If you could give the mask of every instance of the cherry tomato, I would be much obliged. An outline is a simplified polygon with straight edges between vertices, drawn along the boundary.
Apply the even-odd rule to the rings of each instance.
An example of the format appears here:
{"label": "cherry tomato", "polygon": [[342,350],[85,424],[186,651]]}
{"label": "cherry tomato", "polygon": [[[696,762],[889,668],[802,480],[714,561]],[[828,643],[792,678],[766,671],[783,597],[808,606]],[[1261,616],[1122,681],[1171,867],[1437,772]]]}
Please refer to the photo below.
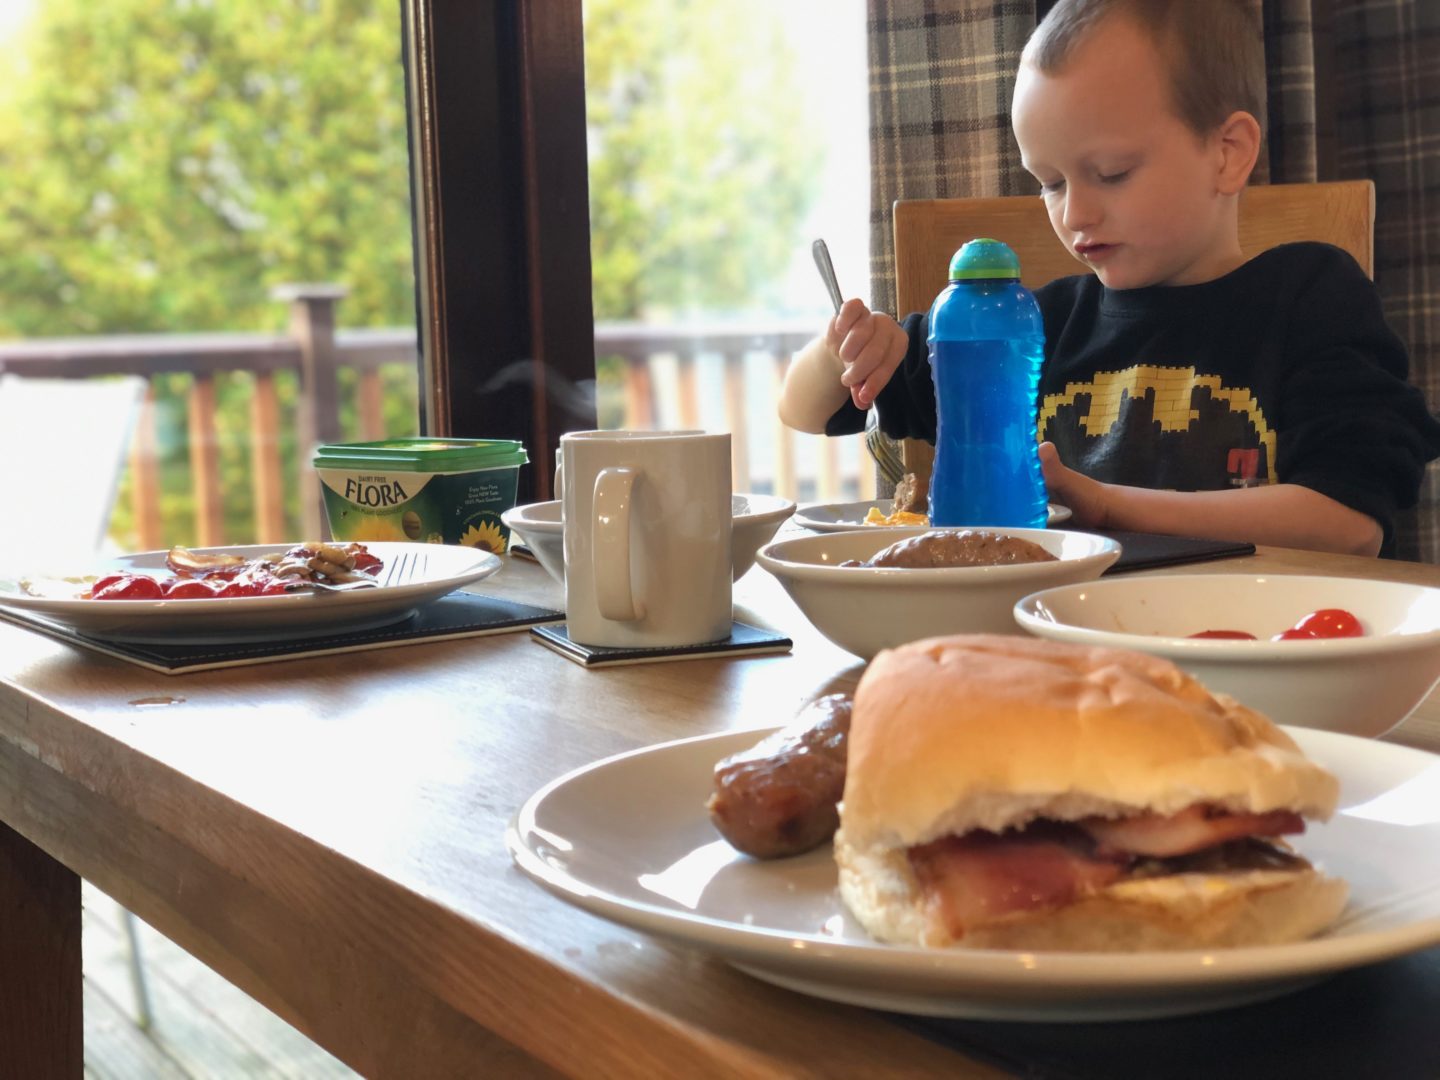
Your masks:
{"label": "cherry tomato", "polygon": [[1346,638],[1363,636],[1364,630],[1356,616],[1342,609],[1321,609],[1300,618],[1293,629],[1306,632],[1311,636],[1317,638]]}
{"label": "cherry tomato", "polygon": [[1307,640],[1315,640],[1318,636],[1306,630],[1297,628],[1291,628],[1275,635],[1270,639],[1274,641]]}
{"label": "cherry tomato", "polygon": [[119,580],[101,579],[107,583],[102,586],[97,581],[97,588],[92,591],[92,598],[99,600],[153,600],[162,598],[162,590],[158,581],[145,575],[123,574],[113,576]]}
{"label": "cherry tomato", "polygon": [[1242,631],[1218,629],[1220,630],[1207,630],[1187,635],[1191,638],[1200,639],[1253,640],[1257,640],[1255,635]]}
{"label": "cherry tomato", "polygon": [[164,583],[162,589],[164,597],[168,599],[212,599],[216,597],[216,591],[212,586],[201,580],[182,578],[173,578]]}

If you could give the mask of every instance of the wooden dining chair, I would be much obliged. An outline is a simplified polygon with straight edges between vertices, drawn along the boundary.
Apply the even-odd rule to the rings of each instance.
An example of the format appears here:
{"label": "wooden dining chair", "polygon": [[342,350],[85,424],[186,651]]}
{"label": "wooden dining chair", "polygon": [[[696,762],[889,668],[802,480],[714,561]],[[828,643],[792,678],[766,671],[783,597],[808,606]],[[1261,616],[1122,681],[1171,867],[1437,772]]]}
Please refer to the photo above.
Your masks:
{"label": "wooden dining chair", "polygon": [[[1022,269],[1022,283],[1032,290],[1058,277],[1084,272],[1082,267],[1061,244],[1051,228],[1043,201],[1034,196],[896,201],[893,212],[895,247],[897,316],[927,309],[946,284],[951,255],[968,240],[983,236],[1002,240],[1016,252]],[[1306,240],[1327,242],[1348,251],[1368,275],[1373,277],[1374,185],[1368,180],[1315,183],[1258,185],[1246,188],[1240,201],[1239,232],[1242,251],[1248,256],[1284,243]],[[903,440],[904,468],[928,486],[934,447],[920,440]]]}

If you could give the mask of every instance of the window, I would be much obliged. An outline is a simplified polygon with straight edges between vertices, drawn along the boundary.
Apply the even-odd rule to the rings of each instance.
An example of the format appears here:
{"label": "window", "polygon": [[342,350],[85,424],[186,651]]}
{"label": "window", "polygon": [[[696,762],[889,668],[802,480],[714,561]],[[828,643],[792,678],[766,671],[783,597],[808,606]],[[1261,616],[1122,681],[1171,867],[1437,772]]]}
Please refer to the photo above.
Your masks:
{"label": "window", "polygon": [[590,227],[596,333],[598,423],[603,427],[731,430],[735,488],[806,498],[859,494],[858,442],[798,436],[781,428],[773,413],[778,381],[790,353],[818,333],[830,309],[811,256],[812,238],[828,237],[842,282],[864,294],[869,190],[863,0],[733,0],[725,4],[676,4],[667,0],[584,0],[584,23]]}
{"label": "window", "polygon": [[[594,425],[698,423],[715,428],[743,414],[751,485],[774,485],[782,449],[773,406],[776,357],[762,348],[725,362],[722,349],[696,347],[696,327],[759,323],[809,336],[821,327],[829,304],[809,259],[809,241],[819,234],[829,240],[843,287],[866,295],[868,198],[863,7],[857,0],[709,5],[605,0],[515,0],[477,5],[441,0],[408,0],[418,192],[423,347],[432,390],[426,405],[434,433],[521,438],[536,466],[522,479],[522,498],[545,497],[560,432]],[[777,233],[774,201],[730,264],[725,281],[703,282],[683,256],[708,249],[686,240],[725,221],[709,198],[771,163],[740,138],[749,131],[756,147],[773,145],[765,126],[778,114],[790,118],[780,137],[805,144],[811,176],[798,174]],[[858,440],[798,439],[794,450],[795,495],[823,494],[822,474],[833,476],[832,491],[866,491]],[[640,198],[610,156],[621,149],[652,158],[654,148],[636,144],[647,131],[672,157]],[[755,50],[727,76],[721,47],[703,56],[723,16]],[[612,107],[626,89],[656,93],[635,83],[646,71],[667,90],[640,115]],[[636,234],[615,227],[627,195],[652,218]],[[850,42],[817,64],[806,33],[823,19],[826,43]],[[630,64],[602,63],[600,49],[648,48]],[[625,343],[637,357],[617,346],[617,336],[660,339],[676,337],[665,350]],[[641,302],[627,305],[620,282],[651,276]],[[781,109],[767,89],[777,78],[794,89],[797,100]],[[636,12],[650,15],[643,43],[622,30]],[[640,259],[627,235],[663,243]],[[686,105],[668,94],[680,88],[701,98]],[[650,388],[621,371],[621,364],[640,369]],[[628,280],[622,273],[627,257],[643,264]],[[720,83],[706,96],[703,71]],[[725,381],[726,365],[746,378]],[[799,64],[803,77],[778,68]],[[672,186],[660,199],[653,186]]]}
{"label": "window", "polygon": [[[143,396],[107,407],[131,409],[129,442],[98,443],[97,426],[68,416],[75,440],[95,436],[90,463],[122,479],[110,531],[120,548],[290,539],[319,529],[309,452],[313,442],[414,433],[418,427],[413,261],[400,12],[384,1],[225,4],[194,0],[158,5],[142,0],[8,0],[0,31],[0,272],[0,368],[8,384],[57,379],[60,396],[72,379],[143,382]],[[315,393],[300,393],[301,364],[314,365]],[[53,522],[61,499],[35,516]]]}

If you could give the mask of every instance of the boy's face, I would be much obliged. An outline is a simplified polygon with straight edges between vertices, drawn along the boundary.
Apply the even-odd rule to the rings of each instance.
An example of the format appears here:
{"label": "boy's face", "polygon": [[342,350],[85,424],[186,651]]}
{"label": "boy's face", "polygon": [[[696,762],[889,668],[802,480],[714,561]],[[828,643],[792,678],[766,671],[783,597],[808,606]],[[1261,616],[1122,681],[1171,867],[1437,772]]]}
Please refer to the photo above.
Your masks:
{"label": "boy's face", "polygon": [[1111,288],[1194,284],[1216,278],[1242,263],[1229,202],[1216,187],[1223,158],[1219,135],[1202,139],[1176,115],[1161,55],[1142,32],[1125,19],[1112,17],[1093,29],[1055,74],[1044,74],[1026,61],[1018,73],[1011,118],[1025,168],[1039,181],[1052,226],[1069,251]]}

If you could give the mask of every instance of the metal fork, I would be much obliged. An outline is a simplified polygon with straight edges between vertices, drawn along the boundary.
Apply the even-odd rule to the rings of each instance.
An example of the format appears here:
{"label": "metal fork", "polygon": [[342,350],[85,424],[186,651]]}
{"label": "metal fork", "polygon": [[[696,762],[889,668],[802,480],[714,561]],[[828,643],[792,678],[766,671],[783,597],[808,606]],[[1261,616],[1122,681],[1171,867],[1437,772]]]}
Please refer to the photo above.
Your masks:
{"label": "metal fork", "polygon": [[381,582],[383,586],[389,587],[407,584],[424,573],[428,565],[428,555],[422,552],[407,551],[388,566]]}

